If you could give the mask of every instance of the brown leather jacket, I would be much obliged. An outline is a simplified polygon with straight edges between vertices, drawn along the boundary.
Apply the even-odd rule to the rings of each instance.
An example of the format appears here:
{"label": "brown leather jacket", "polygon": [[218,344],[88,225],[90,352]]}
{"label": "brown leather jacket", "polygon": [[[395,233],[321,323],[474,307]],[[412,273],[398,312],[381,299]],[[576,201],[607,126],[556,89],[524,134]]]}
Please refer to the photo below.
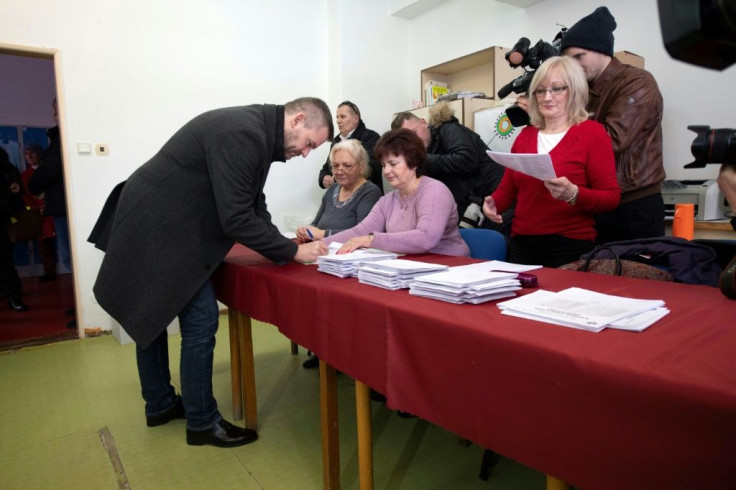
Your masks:
{"label": "brown leather jacket", "polygon": [[621,203],[627,202],[660,192],[660,184],[665,178],[665,172],[663,167],[661,122],[663,109],[663,100],[655,80],[649,72],[623,63],[613,58],[608,66],[590,86],[590,98],[588,107],[593,119],[603,124],[612,139],[617,171],[618,182],[622,192]]}

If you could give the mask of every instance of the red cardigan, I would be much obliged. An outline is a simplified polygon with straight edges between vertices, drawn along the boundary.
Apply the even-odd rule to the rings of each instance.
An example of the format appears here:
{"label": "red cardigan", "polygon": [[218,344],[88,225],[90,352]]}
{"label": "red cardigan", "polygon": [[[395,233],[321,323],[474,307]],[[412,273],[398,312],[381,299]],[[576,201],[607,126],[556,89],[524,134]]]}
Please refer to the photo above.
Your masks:
{"label": "red cardigan", "polygon": [[[596,236],[594,221],[595,214],[613,210],[620,202],[620,191],[617,181],[614,156],[611,140],[601,123],[587,120],[570,128],[562,139],[550,153],[556,175],[566,177],[580,189],[575,207],[553,198],[540,180],[507,168],[499,186],[492,195],[499,213],[503,212],[515,202],[516,207],[512,223],[511,235],[543,235],[554,234],[580,240],[594,240]],[[517,137],[512,148],[512,153],[537,153],[538,128],[527,125]]]}

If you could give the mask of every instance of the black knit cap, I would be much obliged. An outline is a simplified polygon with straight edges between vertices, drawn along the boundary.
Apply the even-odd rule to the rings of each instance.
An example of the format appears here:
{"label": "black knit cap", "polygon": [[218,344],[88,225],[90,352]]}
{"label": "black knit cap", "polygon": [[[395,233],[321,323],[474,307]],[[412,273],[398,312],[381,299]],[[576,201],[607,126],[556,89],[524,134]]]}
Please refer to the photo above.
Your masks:
{"label": "black knit cap", "polygon": [[567,48],[571,47],[575,47],[601,53],[609,56],[613,56],[614,39],[613,32],[617,26],[615,19],[610,12],[607,7],[598,7],[593,13],[583,18],[566,31],[561,43],[560,50],[563,51]]}

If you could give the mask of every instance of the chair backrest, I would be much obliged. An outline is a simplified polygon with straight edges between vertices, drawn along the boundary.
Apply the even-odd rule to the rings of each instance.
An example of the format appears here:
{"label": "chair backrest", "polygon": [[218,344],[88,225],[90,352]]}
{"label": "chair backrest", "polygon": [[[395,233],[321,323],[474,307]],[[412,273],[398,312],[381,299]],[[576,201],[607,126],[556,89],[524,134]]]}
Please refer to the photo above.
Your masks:
{"label": "chair backrest", "polygon": [[500,260],[505,261],[507,256],[507,244],[505,236],[500,232],[493,230],[480,228],[470,229],[460,228],[460,234],[470,249],[471,257],[488,260]]}

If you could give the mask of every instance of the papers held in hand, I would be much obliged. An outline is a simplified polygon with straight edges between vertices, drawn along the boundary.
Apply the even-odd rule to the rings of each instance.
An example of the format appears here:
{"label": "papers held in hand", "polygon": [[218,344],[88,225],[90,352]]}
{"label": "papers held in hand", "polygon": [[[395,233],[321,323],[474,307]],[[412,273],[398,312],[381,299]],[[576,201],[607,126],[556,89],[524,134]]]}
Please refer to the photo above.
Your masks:
{"label": "papers held in hand", "polygon": [[496,152],[488,150],[485,152],[496,162],[506,167],[541,180],[549,180],[557,177],[553,167],[552,160],[548,154],[532,154],[510,153]]}
{"label": "papers held in hand", "polygon": [[602,331],[606,327],[640,332],[669,313],[662,300],[642,300],[604,294],[573,287],[557,293],[541,290],[497,304],[503,314],[596,332]]}

